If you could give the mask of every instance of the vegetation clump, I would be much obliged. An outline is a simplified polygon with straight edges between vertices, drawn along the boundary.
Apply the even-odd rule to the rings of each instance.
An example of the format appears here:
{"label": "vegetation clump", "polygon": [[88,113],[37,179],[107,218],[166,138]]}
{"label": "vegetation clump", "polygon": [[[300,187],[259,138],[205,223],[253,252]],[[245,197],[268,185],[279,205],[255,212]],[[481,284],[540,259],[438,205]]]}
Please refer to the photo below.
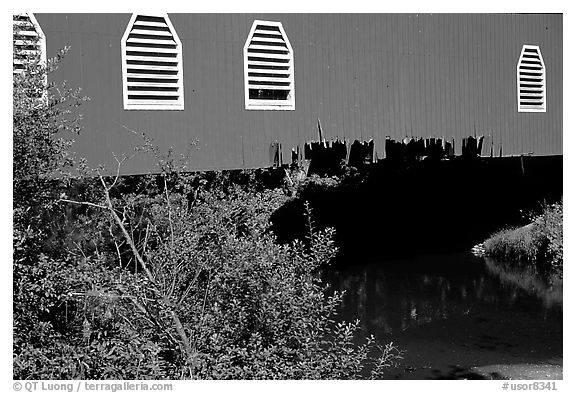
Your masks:
{"label": "vegetation clump", "polygon": [[531,223],[525,226],[499,231],[486,240],[483,245],[485,255],[508,263],[516,266],[531,269],[539,273],[548,280],[562,279],[563,261],[563,231],[562,227],[563,217],[563,201],[545,206],[542,213],[531,217]]}

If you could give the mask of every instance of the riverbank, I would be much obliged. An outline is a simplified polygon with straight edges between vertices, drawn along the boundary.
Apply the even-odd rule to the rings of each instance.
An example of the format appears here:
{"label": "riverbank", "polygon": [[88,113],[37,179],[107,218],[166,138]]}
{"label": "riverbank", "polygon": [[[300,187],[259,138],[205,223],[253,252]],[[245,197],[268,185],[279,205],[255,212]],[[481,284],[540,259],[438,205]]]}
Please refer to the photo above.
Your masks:
{"label": "riverbank", "polygon": [[559,359],[559,364],[499,364],[472,368],[471,371],[488,379],[499,379],[522,380],[563,380],[563,372],[562,359]]}
{"label": "riverbank", "polygon": [[510,268],[518,268],[534,271],[544,278],[551,284],[556,283],[562,279],[563,261],[563,231],[562,227],[563,217],[563,201],[555,204],[545,206],[541,214],[533,216],[530,223],[524,226],[502,230],[496,233],[486,240],[478,249],[482,249],[485,256],[489,257]]}

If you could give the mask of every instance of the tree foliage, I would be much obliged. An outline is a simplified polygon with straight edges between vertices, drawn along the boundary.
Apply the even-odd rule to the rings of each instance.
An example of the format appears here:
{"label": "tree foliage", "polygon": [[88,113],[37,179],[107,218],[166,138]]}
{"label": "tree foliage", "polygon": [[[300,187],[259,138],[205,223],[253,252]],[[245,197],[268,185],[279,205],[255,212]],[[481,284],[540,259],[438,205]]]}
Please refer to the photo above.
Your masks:
{"label": "tree foliage", "polygon": [[64,252],[47,246],[52,235],[53,223],[52,219],[59,209],[54,201],[61,184],[53,179],[56,171],[63,169],[69,161],[68,148],[71,142],[66,136],[79,130],[78,117],[73,115],[72,110],[86,99],[80,95],[80,91],[68,89],[65,85],[47,84],[47,75],[56,69],[67,50],[63,50],[46,64],[40,63],[39,59],[30,59],[22,72],[14,74],[13,81],[13,264],[14,368],[14,376],[39,377],[46,374],[37,374],[38,370],[53,369],[51,377],[59,377],[58,367],[51,367],[57,359],[67,358],[70,348],[55,328],[57,318],[54,314],[58,307],[60,295],[65,287],[65,272],[69,262]]}

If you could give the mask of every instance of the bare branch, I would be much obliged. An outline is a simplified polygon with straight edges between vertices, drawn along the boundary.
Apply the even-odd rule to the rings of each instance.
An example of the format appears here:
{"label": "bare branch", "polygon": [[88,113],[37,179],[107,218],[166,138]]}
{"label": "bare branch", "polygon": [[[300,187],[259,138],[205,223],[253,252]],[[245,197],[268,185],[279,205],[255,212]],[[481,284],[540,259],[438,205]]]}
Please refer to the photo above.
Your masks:
{"label": "bare branch", "polygon": [[73,243],[80,252],[85,260],[88,259],[83,251],[79,245],[74,241],[73,242]]}
{"label": "bare branch", "polygon": [[109,190],[101,174],[99,177],[104,189],[104,194],[108,208],[113,218],[119,226],[126,241],[130,247],[136,260],[140,263],[148,279],[153,287],[152,289],[161,297],[165,307],[171,316],[174,326],[180,337],[181,343],[187,356],[188,360],[192,359],[194,355],[188,336],[179,318],[169,297],[164,294],[162,294],[156,281],[154,276],[138,251],[131,236],[127,231],[122,221],[114,209],[110,195]]}
{"label": "bare branch", "polygon": [[113,182],[110,187],[110,189],[114,187],[118,179],[119,178],[121,165],[127,160],[127,157],[125,156],[121,159],[123,160],[118,160],[118,159],[114,153],[113,152],[113,156],[117,163],[117,169],[115,177]]}
{"label": "bare branch", "polygon": [[[107,298],[112,299],[127,299],[132,300],[137,302],[136,297],[131,295],[120,295],[103,291],[95,290],[89,290],[85,292],[69,292],[68,294],[69,296],[84,297],[90,296],[95,297]],[[142,311],[148,313],[142,305],[138,304],[138,308]],[[145,298],[147,297],[142,297],[143,300],[150,301],[155,301],[155,299]]]}
{"label": "bare branch", "polygon": [[197,281],[202,271],[203,266],[202,266],[198,268],[197,272],[190,282],[189,284],[181,296],[179,302],[178,300],[178,304],[181,304],[188,295],[190,291],[194,285]]}
{"label": "bare branch", "polygon": [[144,240],[142,249],[142,253],[145,257],[146,254],[146,251],[149,234],[149,228],[150,224],[148,220],[146,227],[145,237]]}
{"label": "bare branch", "polygon": [[61,198],[57,200],[59,201],[58,202],[72,203],[73,204],[82,205],[100,208],[101,209],[107,209],[107,206],[105,206],[89,202],[79,201],[77,201]]}
{"label": "bare branch", "polygon": [[94,245],[95,249],[95,253],[96,253],[98,259],[101,259],[101,255],[98,248],[96,241],[93,239],[91,240]]}
{"label": "bare branch", "polygon": [[201,315],[201,327],[203,324],[205,310],[205,307],[208,294],[209,287],[210,285],[210,281],[212,274],[211,269],[209,272],[208,279],[206,285],[203,301]]}
{"label": "bare branch", "polygon": [[164,179],[164,184],[165,192],[168,208],[168,217],[170,226],[171,236],[171,249],[173,253],[174,243],[174,235],[173,222],[171,212],[172,211],[168,190],[166,178],[165,174],[163,177]]}
{"label": "bare branch", "polygon": [[167,295],[167,296],[172,297],[173,294],[175,290],[176,284],[178,277],[177,269],[173,269],[172,274],[172,279],[169,291]]}
{"label": "bare branch", "polygon": [[141,135],[141,133],[139,133],[136,131],[132,129],[131,129],[128,127],[126,125],[117,123],[118,124],[122,127],[130,132],[135,134],[137,135]]}
{"label": "bare branch", "polygon": [[116,222],[120,228],[126,241],[130,247],[132,252],[134,256],[143,268],[148,278],[153,285],[156,286],[156,282],[153,276],[146,263],[138,251],[130,235],[127,231],[122,221],[116,212],[114,208],[110,197],[109,190],[106,186],[106,184],[102,176],[99,176],[101,182],[105,189],[104,193],[108,208],[113,218]]}

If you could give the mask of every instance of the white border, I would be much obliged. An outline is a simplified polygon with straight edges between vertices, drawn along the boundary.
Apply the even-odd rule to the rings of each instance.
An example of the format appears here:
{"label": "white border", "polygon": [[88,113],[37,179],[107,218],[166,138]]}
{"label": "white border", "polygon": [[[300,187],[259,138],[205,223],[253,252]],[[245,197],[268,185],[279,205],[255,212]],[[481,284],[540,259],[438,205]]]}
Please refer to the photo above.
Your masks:
{"label": "white border", "polygon": [[[546,74],[544,61],[539,46],[533,45],[523,45],[519,59],[517,65],[517,102],[518,112],[535,112],[546,113]],[[520,98],[520,65],[524,55],[526,49],[536,49],[542,65],[543,92],[543,106],[536,108],[525,108],[521,107]]]}
{"label": "white border", "polygon": [[[281,22],[258,20],[254,20],[252,26],[245,43],[243,51],[244,63],[244,79],[245,109],[247,110],[295,110],[295,93],[294,70],[294,52],[287,36]],[[279,28],[288,49],[289,55],[290,74],[289,79],[291,88],[287,101],[281,101],[275,104],[271,104],[270,100],[264,100],[250,99],[249,96],[248,73],[248,49],[257,25],[274,26]]]}
{"label": "white border", "polygon": [[[170,19],[167,13],[148,13],[144,14],[138,13],[133,13],[121,40],[122,71],[123,97],[124,110],[184,110],[183,64],[182,44]],[[126,42],[131,31],[134,23],[138,15],[142,15],[160,17],[164,18],[177,45],[178,78],[179,98],[174,104],[168,104],[165,102],[155,102],[153,101],[149,104],[136,104],[130,103],[128,98],[127,73]]]}
{"label": "white border", "polygon": [[[506,13],[527,12],[565,12],[562,27],[565,49],[574,44],[576,35],[576,3],[557,0],[544,2],[514,0],[509,2],[489,0],[485,2],[425,2],[421,0],[414,2],[377,2],[365,0],[358,2],[314,2],[299,0],[287,3],[282,3],[259,0],[248,2],[234,2],[226,0],[220,2],[186,2],[163,4],[172,12],[235,12],[239,13],[286,12],[355,12],[446,12],[450,13],[475,12],[495,12]],[[285,391],[316,392],[329,389],[332,393],[348,392],[358,389],[368,392],[381,393],[385,390],[423,391],[427,390],[460,393],[464,390],[469,393],[502,392],[502,381],[391,380],[379,381],[341,381],[336,380],[300,381],[214,381],[174,381],[174,392],[188,392],[192,390],[233,390],[237,392],[268,393],[272,390]],[[67,0],[56,2],[32,0],[26,5],[39,13],[102,12],[129,13],[132,9],[161,7],[158,3],[129,0],[125,2],[82,2]],[[564,307],[564,381],[557,381],[558,392],[573,390],[576,386],[575,379],[569,371],[575,368],[574,356],[575,339],[569,332],[575,328],[574,310],[570,307]],[[572,205],[575,200],[574,182],[570,178],[571,171],[576,168],[573,154],[565,154],[564,159],[564,198],[566,202],[565,231],[567,239],[573,239],[575,222]],[[1,329],[2,374],[1,379],[8,391],[12,385],[12,344],[13,324],[6,320]],[[12,228],[11,191],[2,195],[2,255],[12,256]],[[12,269],[6,262],[2,268],[2,310],[5,316],[12,315]],[[2,146],[4,175],[10,181],[12,177],[11,165],[12,147],[11,133],[3,133]],[[565,72],[562,84],[564,88],[562,95],[566,108],[570,108],[574,98],[568,94],[576,83],[570,72]],[[11,72],[8,68],[9,61],[4,61],[4,103],[10,109],[12,82]],[[566,109],[560,116],[564,130],[572,130],[575,121]],[[568,70],[574,59],[574,51],[565,50],[562,62],[564,70]],[[563,143],[566,148],[576,145],[574,133],[566,131],[563,135]],[[572,261],[574,253],[573,241],[566,241],[565,258]],[[568,305],[574,300],[573,284],[563,288]],[[565,277],[573,278],[574,264],[565,264]],[[6,16],[18,6],[13,3],[4,3]],[[13,45],[4,39],[4,53],[11,53]],[[13,123],[10,115],[4,118],[7,127]],[[5,34],[11,34],[6,25]]]}

